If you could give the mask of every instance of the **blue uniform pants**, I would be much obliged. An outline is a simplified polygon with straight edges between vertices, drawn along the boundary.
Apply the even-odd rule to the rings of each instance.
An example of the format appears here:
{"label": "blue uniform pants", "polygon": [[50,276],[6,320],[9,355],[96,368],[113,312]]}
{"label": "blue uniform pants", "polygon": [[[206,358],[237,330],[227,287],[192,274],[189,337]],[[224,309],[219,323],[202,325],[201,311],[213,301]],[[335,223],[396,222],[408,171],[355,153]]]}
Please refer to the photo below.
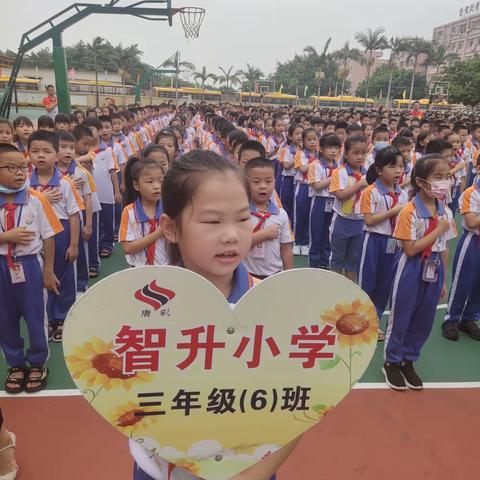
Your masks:
{"label": "blue uniform pants", "polygon": [[309,186],[305,183],[298,183],[295,187],[294,212],[295,245],[305,246],[309,245],[309,231],[310,205],[311,199],[308,195],[309,191]]}
{"label": "blue uniform pants", "polygon": [[64,322],[67,314],[76,299],[76,262],[69,262],[65,257],[70,244],[70,224],[68,220],[61,220],[64,230],[55,236],[55,249],[54,272],[60,283],[59,288],[59,296],[52,292],[48,292],[47,309],[47,315],[50,323]]}
{"label": "blue uniform pants", "polygon": [[444,281],[444,269],[439,253],[433,253],[430,258],[441,261],[437,269],[438,275],[437,281],[433,283],[423,281],[422,277],[424,265],[420,254],[413,257],[408,257],[403,253],[400,258],[395,273],[391,304],[391,311],[388,321],[385,342],[385,361],[391,363],[398,363],[404,361],[410,361],[414,362],[418,360],[422,347],[430,335],[435,318],[436,311]]}
{"label": "blue uniform pants", "polygon": [[114,234],[114,204],[107,204],[101,203],[101,210],[99,213],[99,250],[111,252],[113,250]]}
{"label": "blue uniform pants", "polygon": [[[122,211],[123,209],[123,205],[121,204],[115,203],[115,208],[114,206],[115,212],[115,217],[114,232],[117,236],[118,235],[121,218]],[[119,184],[120,186],[122,183],[122,176],[121,171],[117,172],[117,176]]]}
{"label": "blue uniform pants", "polygon": [[393,253],[387,253],[387,247],[390,237],[386,235],[382,235],[377,233],[365,232],[363,240],[362,253],[359,272],[359,285],[369,296],[375,306],[378,318],[381,319],[389,300],[394,277],[396,258],[400,250],[397,247]]}
{"label": "blue uniform pants", "polygon": [[[133,480],[152,480],[154,479],[140,469],[136,463],[134,466],[134,471]],[[276,475],[275,475],[269,480],[276,480]]]}
{"label": "blue uniform pants", "polygon": [[[22,264],[25,277],[25,282],[17,284],[12,283],[6,256],[0,256],[0,346],[5,356],[7,364],[11,367],[24,367],[27,363],[31,366],[43,366],[47,361],[49,354],[45,304],[45,291],[43,287],[43,274],[41,262],[36,255],[26,255],[28,256],[17,257],[15,261]],[[29,339],[29,347],[25,355],[24,346],[24,340],[20,333],[20,320],[23,316],[26,323]]]}
{"label": "blue uniform pants", "polygon": [[99,212],[94,212],[92,220],[92,234],[88,242],[88,261],[89,267],[93,267],[98,268],[100,263],[99,254]]}
{"label": "blue uniform pants", "polygon": [[83,226],[85,223],[85,212],[82,213],[83,220],[79,238],[78,250],[77,267],[77,291],[83,293],[86,291],[88,285],[89,277],[88,252],[88,243],[83,240]]}
{"label": "blue uniform pants", "polygon": [[280,192],[280,197],[282,204],[283,208],[286,212],[289,218],[292,226],[294,223],[294,187],[294,176],[283,176]]}
{"label": "blue uniform pants", "polygon": [[329,268],[329,261],[331,252],[330,245],[330,226],[333,215],[332,207],[333,199],[329,197],[314,196],[311,201],[310,216],[309,224],[310,228],[310,237],[309,266],[312,268]]}
{"label": "blue uniform pants", "polygon": [[445,322],[459,323],[462,320],[467,320],[480,321],[480,237],[471,232],[465,231],[457,245],[453,263],[452,276],[452,285],[449,296],[447,313],[444,319]]}
{"label": "blue uniform pants", "polygon": [[358,273],[360,263],[363,234],[363,220],[356,220],[343,217],[335,214],[330,229],[330,242],[331,248],[330,265],[330,269],[339,272],[345,271]]}
{"label": "blue uniform pants", "polygon": [[283,180],[282,171],[283,167],[279,164],[277,159],[273,159],[273,163],[275,167],[275,189],[278,195],[280,196],[282,180]]}

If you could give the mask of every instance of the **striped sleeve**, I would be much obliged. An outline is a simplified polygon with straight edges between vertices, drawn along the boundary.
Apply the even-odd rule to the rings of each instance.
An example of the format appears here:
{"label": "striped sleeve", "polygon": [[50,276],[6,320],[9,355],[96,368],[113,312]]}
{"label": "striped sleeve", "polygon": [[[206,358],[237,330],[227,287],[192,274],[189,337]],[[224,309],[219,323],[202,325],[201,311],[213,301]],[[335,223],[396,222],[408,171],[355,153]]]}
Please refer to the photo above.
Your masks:
{"label": "striped sleeve", "polygon": [[480,213],[478,202],[475,210],[475,199],[473,194],[475,187],[473,186],[464,191],[459,201],[460,208],[461,214],[474,213]]}
{"label": "striped sleeve", "polygon": [[318,174],[319,164],[318,160],[316,160],[309,165],[308,172],[307,182],[308,184],[312,184],[317,182],[320,181],[319,175]]}
{"label": "striped sleeve", "polygon": [[393,234],[393,237],[400,240],[417,240],[416,235],[416,231],[414,223],[413,218],[415,211],[415,207],[413,203],[409,202],[402,210],[399,214],[395,230]]}
{"label": "striped sleeve", "polygon": [[332,176],[332,178],[331,183],[329,189],[330,192],[336,192],[342,190],[340,179],[341,168],[337,168],[333,171]]}
{"label": "striped sleeve", "polygon": [[42,193],[36,191],[30,188],[29,193],[32,197],[37,198],[40,206],[39,211],[39,234],[42,239],[46,239],[51,237],[63,231],[63,227],[60,221],[56,215],[51,205]]}
{"label": "striped sleeve", "polygon": [[360,210],[362,214],[372,214],[376,213],[376,196],[374,192],[375,185],[371,184],[363,192],[361,196]]}
{"label": "striped sleeve", "polygon": [[65,176],[61,180],[64,184],[63,191],[66,204],[66,211],[69,216],[73,215],[85,209],[84,205],[83,200],[77,190],[73,182],[70,178]]}
{"label": "striped sleeve", "polygon": [[134,240],[130,223],[130,213],[133,208],[133,204],[129,204],[124,208],[122,212],[120,225],[119,230],[119,242],[125,242]]}
{"label": "striped sleeve", "polygon": [[296,152],[295,156],[294,157],[294,166],[297,170],[298,169],[302,166],[306,165],[307,163],[304,158],[305,156],[304,152],[300,150],[301,151]]}

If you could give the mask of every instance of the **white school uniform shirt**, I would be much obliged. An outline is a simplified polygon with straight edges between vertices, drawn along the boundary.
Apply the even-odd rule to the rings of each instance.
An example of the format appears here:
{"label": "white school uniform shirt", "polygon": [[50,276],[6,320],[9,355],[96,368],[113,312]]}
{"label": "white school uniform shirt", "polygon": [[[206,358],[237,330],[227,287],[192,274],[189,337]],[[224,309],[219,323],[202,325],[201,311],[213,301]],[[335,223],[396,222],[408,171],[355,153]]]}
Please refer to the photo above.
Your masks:
{"label": "white school uniform shirt", "polygon": [[100,148],[104,149],[105,148],[110,147],[112,150],[117,169],[122,165],[125,165],[127,161],[124,150],[120,144],[111,138],[107,145],[105,142],[100,142]]}
{"label": "white school uniform shirt", "polygon": [[82,198],[84,199],[86,195],[92,194],[91,186],[89,180],[88,176],[88,172],[75,161],[77,160],[72,160],[69,167],[63,175],[69,178],[73,181],[77,179],[82,179],[83,181],[82,187],[79,189],[75,187]]}
{"label": "white school uniform shirt", "polygon": [[[477,217],[480,216],[480,179],[477,179],[473,185],[465,190],[461,196],[459,200],[459,205],[461,214],[464,215],[468,213],[475,214]],[[480,227],[473,229],[468,228],[465,222],[465,220],[463,217],[462,225],[463,229],[471,232],[475,234],[480,236]]]}
{"label": "white school uniform shirt", "polygon": [[323,181],[331,177],[334,170],[339,167],[335,161],[331,168],[326,161],[322,158],[315,161],[309,165],[308,175],[309,193],[309,197],[313,197],[317,196],[324,197],[329,197],[333,198],[329,190],[328,186],[324,188],[319,190],[313,187],[313,184],[318,182]]}
{"label": "white school uniform shirt", "polygon": [[[294,162],[295,156],[297,150],[294,146],[290,144],[281,149],[279,156],[279,162],[283,163],[284,161],[289,163]],[[296,173],[295,167],[290,168],[292,169],[288,169],[282,168],[282,176],[291,176],[295,177]]]}
{"label": "white school uniform shirt", "polygon": [[[408,195],[396,185],[394,192],[390,192],[382,183],[378,178],[374,183],[370,185],[363,191],[360,202],[362,214],[378,214],[385,213],[394,206],[394,199],[392,195],[396,197],[396,204],[401,205],[405,205],[408,201]],[[396,223],[396,218],[392,217],[372,226],[364,225],[364,230],[368,232],[389,236],[393,235],[394,228]]]}
{"label": "white school uniform shirt", "polygon": [[[340,200],[335,197],[333,209],[336,214],[348,219],[357,220],[362,220],[363,216],[360,209],[360,196],[357,192],[357,194],[345,200]],[[348,187],[354,185],[357,181],[354,173],[348,164],[345,164],[334,170],[329,190],[332,193],[343,190]],[[362,168],[360,174],[362,177],[366,174],[366,170]]]}
{"label": "white school uniform shirt", "polygon": [[[47,239],[63,231],[63,228],[52,207],[43,194],[27,187],[17,193],[12,203],[16,204],[14,228],[21,227],[36,233],[33,239],[28,245],[15,244],[14,253],[17,256],[34,255],[39,255],[43,249],[43,240]],[[7,212],[6,208],[7,203],[4,197],[0,193],[0,232],[5,232],[7,224]],[[0,246],[0,255],[8,255],[8,243],[2,243]]]}
{"label": "white school uniform shirt", "polygon": [[[251,249],[244,262],[247,269],[251,274],[265,276],[269,276],[283,270],[283,264],[281,256],[281,244],[292,243],[294,239],[287,213],[274,202],[270,199],[266,213],[270,215],[261,226],[260,231],[272,225],[278,225],[280,230],[279,238],[272,240],[268,240],[259,245]],[[254,231],[260,223],[262,219],[258,216],[259,214],[255,206],[251,204],[251,218]]]}
{"label": "white school uniform shirt", "polygon": [[113,140],[121,146],[123,150],[123,153],[127,160],[128,160],[128,158],[134,154],[132,146],[127,136],[122,133],[120,135],[116,136],[112,136]]}
{"label": "white school uniform shirt", "polygon": [[[398,216],[397,222],[393,237],[401,241],[410,240],[414,241],[422,239],[425,235],[430,223],[432,216],[418,195],[408,202]],[[455,224],[451,210],[440,201],[437,200],[437,215],[439,220],[448,220],[450,224],[450,229],[437,238],[432,247],[431,250],[439,253],[447,250],[447,242],[451,239],[456,237],[457,233]]]}
{"label": "white school uniform shirt", "polygon": [[[139,198],[137,201],[128,205],[123,209],[119,232],[119,242],[125,242],[134,241],[143,238],[150,233],[150,228],[149,221],[151,220],[146,214]],[[168,261],[166,250],[166,245],[163,237],[156,241],[154,260],[154,265],[166,265]],[[143,266],[147,265],[147,251],[145,250],[126,256],[127,263],[132,266]],[[163,210],[161,201],[159,201],[157,207],[155,218],[157,222],[157,228],[159,228],[158,223]]]}
{"label": "white school uniform shirt", "polygon": [[36,168],[33,171],[30,178],[30,187],[37,191],[41,192],[49,188],[58,190],[62,195],[63,198],[59,201],[52,204],[52,207],[59,220],[68,220],[70,216],[72,216],[84,210],[84,206],[83,201],[72,181],[69,177],[66,177],[55,167],[53,175],[47,184],[41,184],[39,181]]}
{"label": "white school uniform shirt", "polygon": [[294,157],[296,173],[295,176],[295,183],[308,184],[308,172],[301,172],[299,167],[307,167],[315,161],[318,160],[318,154],[309,155],[305,150],[301,150],[296,153]]}
{"label": "white school uniform shirt", "polygon": [[115,204],[114,194],[114,190],[111,176],[111,172],[116,170],[116,164],[112,149],[109,147],[103,150],[99,148],[93,153],[93,176],[99,201],[105,204]]}

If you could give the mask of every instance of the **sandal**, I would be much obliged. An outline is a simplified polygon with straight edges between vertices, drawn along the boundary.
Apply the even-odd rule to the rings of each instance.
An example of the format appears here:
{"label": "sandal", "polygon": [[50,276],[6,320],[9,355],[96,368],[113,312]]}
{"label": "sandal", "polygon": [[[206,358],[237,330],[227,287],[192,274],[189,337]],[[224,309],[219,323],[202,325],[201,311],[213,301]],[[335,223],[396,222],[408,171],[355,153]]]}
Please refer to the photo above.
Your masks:
{"label": "sandal", "polygon": [[89,272],[89,278],[97,278],[99,275],[99,269],[96,267],[90,267]]}
{"label": "sandal", "polygon": [[100,258],[107,258],[111,256],[112,254],[112,252],[107,250],[101,250],[99,254],[100,256]]}
{"label": "sandal", "polygon": [[[16,437],[14,433],[8,431],[5,433],[7,433],[10,439],[10,443],[4,447],[0,448],[0,454],[8,449],[12,448],[16,448]],[[4,474],[0,474],[0,480],[13,480],[16,478],[18,471],[18,464],[11,472]]]}
{"label": "sandal", "polygon": [[57,323],[53,322],[50,322],[48,325],[48,340],[49,342],[53,341],[53,337],[57,327]]}
{"label": "sandal", "polygon": [[63,323],[57,323],[56,326],[55,330],[54,330],[52,338],[53,342],[57,343],[61,343],[62,342],[63,334]]}
{"label": "sandal", "polygon": [[[25,389],[25,374],[26,372],[24,367],[12,367],[8,369],[8,374],[4,384],[5,389],[6,393],[13,394],[17,394],[23,392]],[[23,373],[23,377],[15,376],[19,373]]]}
{"label": "sandal", "polygon": [[[27,377],[25,383],[25,389],[26,393],[36,393],[42,390],[47,386],[47,382],[49,371],[47,367],[30,367],[28,371]],[[28,386],[28,384],[37,384],[34,386]]]}
{"label": "sandal", "polygon": [[378,329],[378,337],[377,341],[379,342],[383,342],[385,340],[385,336],[384,332],[380,329]]}

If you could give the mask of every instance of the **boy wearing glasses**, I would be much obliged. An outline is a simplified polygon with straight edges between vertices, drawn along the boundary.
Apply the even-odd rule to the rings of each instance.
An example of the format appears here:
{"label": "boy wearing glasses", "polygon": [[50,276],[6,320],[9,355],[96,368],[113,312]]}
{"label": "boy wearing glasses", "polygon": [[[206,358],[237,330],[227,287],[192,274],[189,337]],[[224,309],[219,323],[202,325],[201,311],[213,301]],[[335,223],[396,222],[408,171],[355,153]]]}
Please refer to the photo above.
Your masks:
{"label": "boy wearing glasses", "polygon": [[[44,287],[58,295],[59,282],[54,273],[55,235],[62,232],[63,228],[49,203],[43,195],[27,187],[28,163],[22,154],[12,144],[0,144],[0,345],[9,368],[5,384],[5,392],[15,394],[24,391],[33,393],[43,389],[47,383],[48,370],[45,365],[49,353],[45,322],[45,314]],[[20,317],[25,319],[28,328],[29,348],[25,353],[23,338],[20,333]]]}

